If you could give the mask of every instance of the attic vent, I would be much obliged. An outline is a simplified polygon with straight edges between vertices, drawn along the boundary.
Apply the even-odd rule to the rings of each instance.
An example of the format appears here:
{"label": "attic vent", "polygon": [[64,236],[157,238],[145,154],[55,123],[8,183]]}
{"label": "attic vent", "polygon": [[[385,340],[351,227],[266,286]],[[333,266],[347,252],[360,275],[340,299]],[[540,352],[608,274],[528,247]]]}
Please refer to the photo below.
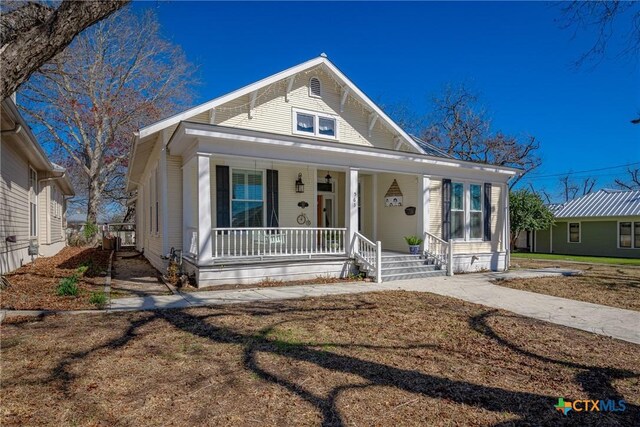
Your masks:
{"label": "attic vent", "polygon": [[312,77],[309,82],[309,95],[312,96],[317,97],[321,97],[321,84],[319,79],[315,77]]}

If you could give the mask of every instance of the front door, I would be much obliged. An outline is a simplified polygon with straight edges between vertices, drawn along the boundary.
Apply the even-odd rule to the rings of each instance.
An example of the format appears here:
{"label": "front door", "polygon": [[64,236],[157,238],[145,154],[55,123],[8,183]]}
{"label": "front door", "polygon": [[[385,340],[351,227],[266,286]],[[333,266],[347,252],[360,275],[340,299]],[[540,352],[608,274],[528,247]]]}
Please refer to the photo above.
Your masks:
{"label": "front door", "polygon": [[332,194],[319,194],[317,197],[317,226],[324,228],[331,228],[335,227],[335,196]]}

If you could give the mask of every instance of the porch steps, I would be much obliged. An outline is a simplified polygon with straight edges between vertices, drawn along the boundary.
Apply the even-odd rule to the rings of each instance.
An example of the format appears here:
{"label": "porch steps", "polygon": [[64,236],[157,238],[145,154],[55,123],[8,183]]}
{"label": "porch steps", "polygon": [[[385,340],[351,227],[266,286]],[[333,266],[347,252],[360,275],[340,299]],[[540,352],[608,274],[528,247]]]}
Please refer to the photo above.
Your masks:
{"label": "porch steps", "polygon": [[446,271],[438,269],[434,264],[432,259],[427,259],[420,255],[391,254],[382,256],[382,278],[384,282],[388,281],[439,276],[446,275]]}

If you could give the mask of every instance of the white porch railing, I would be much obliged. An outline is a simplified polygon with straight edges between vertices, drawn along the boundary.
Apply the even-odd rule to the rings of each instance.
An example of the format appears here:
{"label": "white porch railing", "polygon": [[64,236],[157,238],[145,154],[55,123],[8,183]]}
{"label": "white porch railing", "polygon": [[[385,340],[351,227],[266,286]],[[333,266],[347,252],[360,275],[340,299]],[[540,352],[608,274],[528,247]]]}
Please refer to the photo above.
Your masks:
{"label": "white porch railing", "polygon": [[346,228],[311,228],[279,227],[277,228],[212,228],[213,258],[267,257],[306,256],[310,258],[319,255],[347,255],[347,248],[345,240]]}
{"label": "white porch railing", "polygon": [[424,256],[428,259],[432,257],[438,267],[446,266],[447,271],[447,275],[452,276],[453,274],[453,241],[448,242],[432,234],[425,232],[424,235],[423,250]]}
{"label": "white porch railing", "polygon": [[382,283],[382,259],[381,261],[382,253],[381,242],[379,241],[375,243],[356,231],[353,238],[352,247],[353,256],[363,269],[370,275],[375,277],[377,283]]}

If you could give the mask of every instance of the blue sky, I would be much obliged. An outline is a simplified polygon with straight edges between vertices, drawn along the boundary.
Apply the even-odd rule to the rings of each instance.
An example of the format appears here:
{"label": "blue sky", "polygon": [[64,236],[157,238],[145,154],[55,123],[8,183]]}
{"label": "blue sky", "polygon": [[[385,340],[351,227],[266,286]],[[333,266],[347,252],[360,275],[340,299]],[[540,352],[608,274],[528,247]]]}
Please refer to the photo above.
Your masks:
{"label": "blue sky", "polygon": [[[353,3],[179,2],[136,3],[135,8],[153,8],[158,14],[165,36],[183,47],[189,60],[198,66],[201,81],[196,102],[200,103],[311,58],[323,52],[364,91],[373,99],[386,104],[405,103],[419,115],[428,112],[430,98],[446,84],[463,82],[481,92],[495,129],[518,135],[535,135],[542,145],[543,166],[535,174],[543,175],[600,168],[640,161],[640,125],[631,125],[630,121],[640,110],[640,65],[630,60],[606,59],[596,67],[574,68],[571,63],[590,46],[592,35],[585,31],[574,38],[571,31],[561,29],[557,21],[561,13],[552,4],[539,2],[457,3],[412,2],[408,3],[357,2]],[[577,175],[598,177],[599,187],[608,185],[624,168]],[[557,177],[532,177],[535,186],[554,188]]]}

